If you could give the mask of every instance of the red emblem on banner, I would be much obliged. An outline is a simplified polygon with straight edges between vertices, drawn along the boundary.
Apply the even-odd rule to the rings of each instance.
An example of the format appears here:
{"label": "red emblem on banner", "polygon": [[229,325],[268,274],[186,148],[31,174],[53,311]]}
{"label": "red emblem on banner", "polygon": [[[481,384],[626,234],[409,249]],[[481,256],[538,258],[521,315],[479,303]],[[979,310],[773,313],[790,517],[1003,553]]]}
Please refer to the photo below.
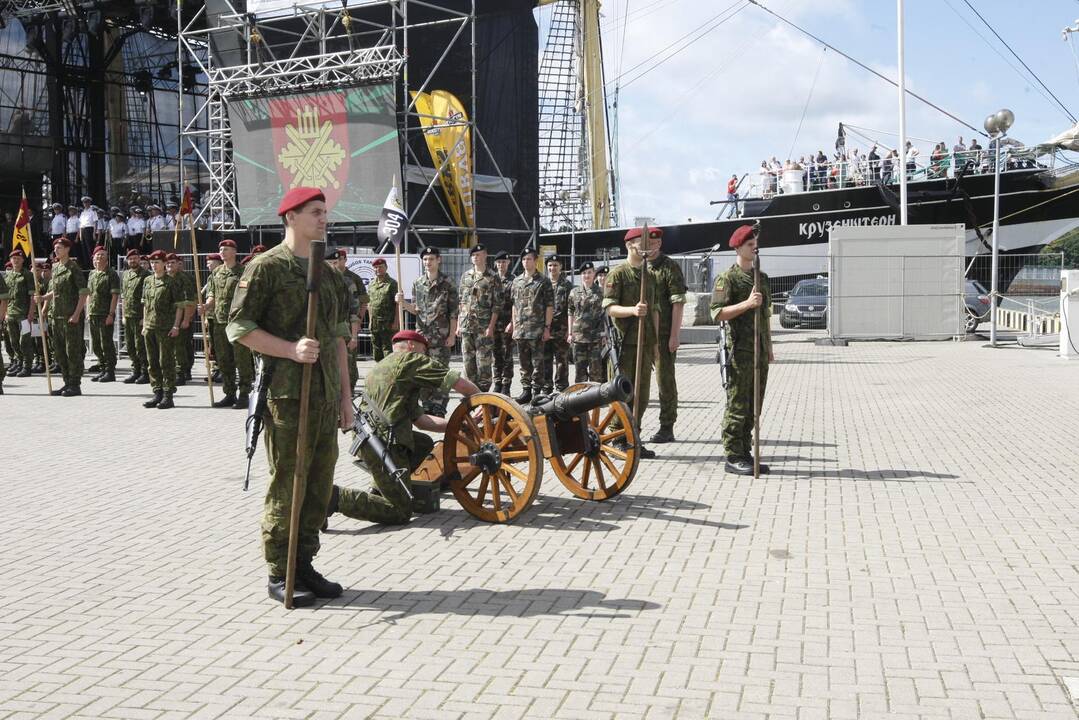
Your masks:
{"label": "red emblem on banner", "polygon": [[277,172],[286,192],[296,186],[310,186],[322,189],[326,197],[327,210],[333,210],[348,180],[349,162],[349,141],[347,117],[343,96],[337,93],[318,93],[275,99],[270,102],[270,114]]}

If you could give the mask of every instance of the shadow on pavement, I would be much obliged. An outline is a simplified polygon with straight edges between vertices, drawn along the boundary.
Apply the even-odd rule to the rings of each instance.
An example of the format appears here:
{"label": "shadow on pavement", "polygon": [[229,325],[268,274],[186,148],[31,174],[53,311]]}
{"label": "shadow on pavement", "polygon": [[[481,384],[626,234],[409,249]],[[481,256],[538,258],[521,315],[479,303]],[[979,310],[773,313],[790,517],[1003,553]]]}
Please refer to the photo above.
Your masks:
{"label": "shadow on pavement", "polygon": [[[771,466],[771,476],[792,477],[810,479],[816,478],[823,479],[875,480],[882,481],[892,480],[903,481],[914,481],[919,479],[932,480],[959,480],[959,475],[939,473],[913,469],[887,469],[865,470],[847,468],[831,470],[784,470],[780,465]],[[962,482],[973,482],[971,479]]]}
{"label": "shadow on pavement", "polygon": [[438,590],[398,591],[354,590],[346,588],[342,596],[327,602],[322,607],[332,608],[339,607],[353,610],[367,608],[394,614],[380,621],[391,623],[414,615],[430,614],[526,618],[547,615],[604,618],[627,618],[633,615],[621,611],[657,610],[662,606],[651,601],[627,599],[607,599],[605,594],[597,591],[562,588],[544,588],[501,591],[493,591],[479,588],[445,591]]}

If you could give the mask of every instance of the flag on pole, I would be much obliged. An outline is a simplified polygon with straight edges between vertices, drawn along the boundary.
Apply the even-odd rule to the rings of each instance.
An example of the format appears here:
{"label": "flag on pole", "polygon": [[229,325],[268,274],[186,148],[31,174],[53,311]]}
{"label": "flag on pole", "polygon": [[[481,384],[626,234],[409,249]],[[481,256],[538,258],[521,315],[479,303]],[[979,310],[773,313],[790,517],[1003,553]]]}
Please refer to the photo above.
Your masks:
{"label": "flag on pole", "polygon": [[182,202],[179,211],[180,216],[193,214],[193,206],[190,187],[185,185],[185,187]]}
{"label": "flag on pole", "polygon": [[399,247],[407,232],[408,219],[399,199],[396,181],[389,192],[383,207],[377,230],[377,235],[381,243],[392,242],[395,247]]}
{"label": "flag on pole", "polygon": [[30,210],[27,198],[23,189],[23,192],[15,225],[12,244],[12,249],[21,249],[27,258],[33,258],[33,251],[30,233],[29,223],[30,217]]}

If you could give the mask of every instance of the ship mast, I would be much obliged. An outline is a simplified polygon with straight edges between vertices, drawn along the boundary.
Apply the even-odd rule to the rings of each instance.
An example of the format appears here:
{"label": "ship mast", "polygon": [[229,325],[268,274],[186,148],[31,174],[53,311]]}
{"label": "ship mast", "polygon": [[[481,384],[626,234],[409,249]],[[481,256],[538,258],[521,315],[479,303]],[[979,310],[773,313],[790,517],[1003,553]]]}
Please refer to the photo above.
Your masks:
{"label": "ship mast", "polygon": [[606,96],[604,86],[599,18],[600,0],[540,0],[539,5],[554,4],[550,27],[540,66],[539,80],[540,202],[541,225],[547,229],[598,229],[610,227],[615,210],[612,200],[613,176],[608,145]]}

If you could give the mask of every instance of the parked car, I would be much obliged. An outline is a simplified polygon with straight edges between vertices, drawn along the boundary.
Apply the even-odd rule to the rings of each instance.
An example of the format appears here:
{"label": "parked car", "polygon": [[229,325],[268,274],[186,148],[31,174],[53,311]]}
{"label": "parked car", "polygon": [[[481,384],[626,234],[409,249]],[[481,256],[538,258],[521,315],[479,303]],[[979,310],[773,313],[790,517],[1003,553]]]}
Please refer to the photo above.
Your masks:
{"label": "parked car", "polygon": [[988,320],[991,305],[988,291],[976,280],[966,279],[965,304],[966,309],[965,332],[974,334],[981,323]]}
{"label": "parked car", "polygon": [[803,279],[797,283],[791,291],[780,313],[780,323],[783,328],[806,327],[827,327],[829,283],[827,278]]}

